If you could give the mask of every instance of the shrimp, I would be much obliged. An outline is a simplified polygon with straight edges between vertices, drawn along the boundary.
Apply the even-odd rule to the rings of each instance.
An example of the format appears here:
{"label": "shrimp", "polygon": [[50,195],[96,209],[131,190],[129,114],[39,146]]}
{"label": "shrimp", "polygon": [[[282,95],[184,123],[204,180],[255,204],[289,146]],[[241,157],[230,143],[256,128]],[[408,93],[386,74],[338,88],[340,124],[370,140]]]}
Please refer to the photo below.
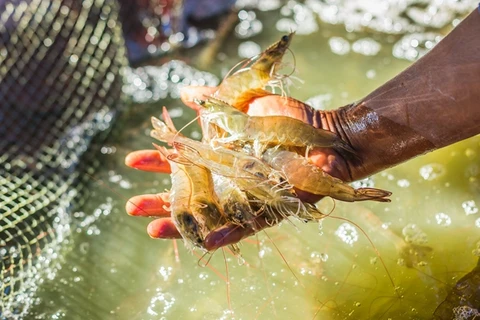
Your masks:
{"label": "shrimp", "polygon": [[[258,166],[257,171],[262,171],[265,176],[269,176],[272,169],[257,158],[248,155],[244,153],[234,151],[221,146],[216,146],[214,150],[210,145],[189,138],[181,135],[178,135],[176,131],[157,118],[152,117],[152,123],[155,129],[151,131],[151,136],[163,142],[170,144],[178,151],[180,155],[185,156],[184,150],[188,148],[190,150],[194,150],[194,154],[186,158],[188,161],[208,168],[217,174],[227,176],[232,175],[232,168],[239,168],[238,162],[248,161],[254,163]],[[233,175],[248,178],[255,178],[255,176],[245,172],[237,172]]]}
{"label": "shrimp", "polygon": [[220,203],[228,220],[232,223],[244,227],[246,224],[250,224],[254,230],[256,225],[252,224],[255,217],[255,214],[250,205],[247,197],[245,193],[241,191],[237,184],[232,180],[220,175],[213,175],[215,190],[220,200]]}
{"label": "shrimp", "polygon": [[[201,222],[196,219],[190,205],[193,192],[192,188],[192,184],[189,177],[184,169],[184,166],[178,164],[170,160],[172,187],[170,191],[170,196],[169,200],[172,220],[184,240],[186,247],[191,248],[196,247],[205,250],[204,240],[205,226],[201,224]],[[165,156],[169,156],[169,152],[164,148],[158,147],[159,151]]]}
{"label": "shrimp", "polygon": [[[185,145],[179,142],[175,142],[174,147],[181,156],[196,164],[210,168],[216,174],[231,178],[239,187],[242,191],[247,193],[251,203],[258,203],[257,208],[261,208],[267,215],[266,219],[272,223],[279,223],[278,215],[284,218],[291,216],[295,216],[305,220],[317,220],[323,218],[325,215],[318,211],[315,206],[304,203],[293,194],[292,187],[278,180],[278,176],[272,168],[255,157],[227,149],[210,149],[212,153],[207,153],[208,147],[204,145],[204,149],[200,152],[191,146]],[[228,155],[234,155],[228,165],[220,164],[214,160],[223,156],[222,152]]]}
{"label": "shrimp", "polygon": [[264,89],[267,85],[275,86],[279,82],[282,87],[281,77],[277,76],[276,70],[281,61],[285,52],[288,48],[293,37],[293,33],[283,36],[280,40],[262,52],[256,60],[250,67],[244,68],[225,78],[217,90],[212,96],[225,101],[241,111],[245,113],[251,100],[257,97],[272,94]]}
{"label": "shrimp", "polygon": [[[217,197],[214,191],[212,176],[209,170],[205,168],[191,165],[181,165],[172,160],[174,155],[170,154],[165,148],[154,145],[158,150],[169,159],[171,170],[172,187],[170,194],[171,218],[188,247],[196,246],[206,252],[204,240],[208,233],[226,222],[224,215],[220,208]],[[236,254],[241,253],[237,245],[230,245],[231,250]]]}
{"label": "shrimp", "polygon": [[336,199],[349,202],[369,200],[383,202],[391,202],[386,197],[390,196],[392,192],[374,188],[363,188],[355,189],[350,186],[339,179],[333,177],[308,161],[307,159],[297,153],[276,148],[270,148],[263,155],[263,160],[265,161],[275,169],[281,172],[289,183],[299,189],[318,195],[329,196]]}
{"label": "shrimp", "polygon": [[263,117],[255,116],[249,116],[236,110],[231,106],[217,99],[209,98],[205,101],[195,101],[199,104],[205,107],[207,111],[202,113],[204,121],[213,123],[230,134],[230,136],[225,138],[218,138],[217,141],[224,142],[230,142],[239,140],[248,141],[255,141],[263,145],[273,144],[289,147],[306,147],[308,152],[309,149],[316,147],[332,147],[338,151],[342,150],[347,151],[351,156],[356,153],[349,144],[342,140],[334,133],[326,130],[314,127],[297,119],[285,116],[267,116]]}

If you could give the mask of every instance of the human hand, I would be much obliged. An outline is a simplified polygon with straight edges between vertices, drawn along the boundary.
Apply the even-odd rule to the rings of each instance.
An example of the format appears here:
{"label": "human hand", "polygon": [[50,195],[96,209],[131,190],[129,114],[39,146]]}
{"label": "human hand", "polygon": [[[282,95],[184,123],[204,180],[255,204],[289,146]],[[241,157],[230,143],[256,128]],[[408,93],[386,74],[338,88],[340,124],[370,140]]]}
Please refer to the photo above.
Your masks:
{"label": "human hand", "polygon": [[[170,217],[168,198],[168,193],[137,195],[127,202],[126,210],[129,215],[136,216],[148,216],[157,218],[148,225],[147,232],[153,238],[171,239],[181,237]],[[255,116],[282,115],[299,119],[316,127],[320,127],[329,130],[329,122],[324,113],[316,111],[309,106],[297,100],[272,94],[272,95],[257,98],[250,102],[248,114]],[[255,230],[248,226],[242,227],[231,224],[226,224],[211,232],[205,239],[205,245],[208,250],[213,250],[219,247],[235,243],[265,227],[269,226],[261,216],[255,220]],[[310,161],[331,175],[346,181],[350,181],[350,174],[345,161],[339,154],[332,149],[326,148],[315,148],[309,154]],[[127,166],[145,171],[164,173],[170,173],[170,167],[167,160],[157,150],[140,150],[128,154],[125,160]],[[198,112],[200,108],[193,99],[201,99],[215,92],[216,88],[208,87],[185,87],[181,93],[181,99],[188,106]],[[297,190],[298,198],[308,202],[315,202],[319,200],[318,196]]]}

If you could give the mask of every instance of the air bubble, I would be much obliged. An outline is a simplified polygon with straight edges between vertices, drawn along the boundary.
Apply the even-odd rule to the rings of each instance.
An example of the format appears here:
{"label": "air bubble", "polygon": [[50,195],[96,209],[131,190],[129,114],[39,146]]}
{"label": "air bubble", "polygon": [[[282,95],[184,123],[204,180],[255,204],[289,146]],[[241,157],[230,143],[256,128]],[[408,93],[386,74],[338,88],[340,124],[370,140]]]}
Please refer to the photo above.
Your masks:
{"label": "air bubble", "polygon": [[478,213],[478,208],[474,200],[469,200],[462,203],[462,207],[467,215],[472,215]]}
{"label": "air bubble", "polygon": [[410,186],[410,182],[406,179],[401,179],[397,181],[397,185],[402,188],[408,188]]}
{"label": "air bubble", "polygon": [[364,38],[356,41],[352,44],[352,50],[357,53],[367,56],[373,56],[377,55],[381,48],[380,44],[374,40],[370,38]]}
{"label": "air bubble", "polygon": [[346,55],[350,50],[350,44],[346,39],[339,37],[333,37],[329,39],[329,45],[332,52],[338,55]]}
{"label": "air bubble", "polygon": [[450,216],[444,213],[437,213],[435,216],[436,221],[438,225],[445,227],[450,226],[452,221],[450,217]]}
{"label": "air bubble", "polygon": [[335,231],[335,235],[337,235],[342,241],[351,246],[353,246],[354,243],[358,241],[358,233],[355,227],[349,223],[343,223],[343,224],[339,226],[339,228]]}
{"label": "air bubble", "polygon": [[417,225],[413,224],[409,224],[403,228],[402,233],[406,242],[418,245],[423,245],[427,244],[428,241],[427,236]]}
{"label": "air bubble", "polygon": [[424,166],[420,168],[419,173],[421,177],[425,180],[430,181],[435,180],[444,175],[446,170],[445,169],[443,165],[435,163],[433,163]]}
{"label": "air bubble", "polygon": [[256,43],[252,41],[248,41],[241,43],[238,48],[238,53],[239,57],[244,58],[250,58],[255,56],[261,53],[261,47]]}

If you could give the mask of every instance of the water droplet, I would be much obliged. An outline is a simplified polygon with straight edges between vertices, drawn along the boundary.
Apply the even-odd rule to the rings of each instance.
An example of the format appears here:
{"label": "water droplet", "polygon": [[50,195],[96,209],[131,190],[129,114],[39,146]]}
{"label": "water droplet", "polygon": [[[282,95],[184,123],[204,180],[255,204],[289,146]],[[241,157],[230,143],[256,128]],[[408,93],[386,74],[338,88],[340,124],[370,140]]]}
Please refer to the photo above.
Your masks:
{"label": "water droplet", "polygon": [[343,223],[343,224],[339,226],[335,233],[342,241],[350,245],[351,246],[356,242],[358,241],[358,233],[355,227],[349,223]]}
{"label": "water droplet", "polygon": [[418,245],[425,245],[428,241],[427,236],[417,225],[413,224],[409,224],[403,228],[402,233],[404,236],[406,242]]}
{"label": "water droplet", "polygon": [[333,37],[329,39],[329,45],[332,52],[338,55],[343,55],[347,54],[350,50],[350,44],[346,39],[339,37]]}
{"label": "water droplet", "polygon": [[427,181],[431,181],[437,179],[445,174],[445,169],[443,165],[435,163],[433,163],[424,166],[420,168],[419,172],[421,177]]}
{"label": "water droplet", "polygon": [[372,79],[376,77],[376,71],[373,69],[371,69],[366,72],[366,76],[368,79]]}
{"label": "water droplet", "polygon": [[238,48],[238,56],[242,58],[250,58],[255,56],[261,53],[261,47],[256,43],[252,41],[247,41],[242,43],[241,43]]}
{"label": "water droplet", "polygon": [[475,222],[475,226],[478,228],[480,228],[480,218],[478,218]]}
{"label": "water droplet", "polygon": [[467,215],[470,215],[478,213],[478,208],[474,200],[469,200],[462,203],[462,207]]}
{"label": "water droplet", "polygon": [[437,222],[437,224],[441,226],[446,227],[450,225],[451,225],[452,220],[451,220],[450,216],[444,213],[437,213],[435,216],[435,218]]}
{"label": "water droplet", "polygon": [[402,188],[408,188],[410,186],[410,182],[406,179],[401,179],[397,181],[397,185]]}
{"label": "water droplet", "polygon": [[357,53],[367,56],[375,56],[380,51],[381,47],[379,43],[374,40],[370,38],[364,38],[356,41],[352,44],[352,50]]}
{"label": "water droplet", "polygon": [[476,152],[472,149],[471,148],[467,148],[465,151],[465,156],[466,154],[467,158],[471,159],[475,157],[476,156]]}

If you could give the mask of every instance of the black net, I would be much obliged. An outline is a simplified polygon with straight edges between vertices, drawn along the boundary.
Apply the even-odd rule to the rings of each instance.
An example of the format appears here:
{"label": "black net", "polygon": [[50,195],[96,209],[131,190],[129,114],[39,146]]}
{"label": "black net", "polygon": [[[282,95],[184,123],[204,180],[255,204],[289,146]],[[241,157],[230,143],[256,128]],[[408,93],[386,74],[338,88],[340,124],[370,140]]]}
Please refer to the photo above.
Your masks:
{"label": "black net", "polygon": [[95,144],[108,129],[120,105],[122,83],[121,72],[126,61],[116,1],[101,0],[81,1],[0,0],[0,251],[1,263],[0,318],[9,318],[23,313],[26,309],[38,283],[39,271],[46,270],[60,253],[59,245],[70,233],[70,209],[84,199],[86,179],[82,173],[95,167],[95,160],[92,156]]}

